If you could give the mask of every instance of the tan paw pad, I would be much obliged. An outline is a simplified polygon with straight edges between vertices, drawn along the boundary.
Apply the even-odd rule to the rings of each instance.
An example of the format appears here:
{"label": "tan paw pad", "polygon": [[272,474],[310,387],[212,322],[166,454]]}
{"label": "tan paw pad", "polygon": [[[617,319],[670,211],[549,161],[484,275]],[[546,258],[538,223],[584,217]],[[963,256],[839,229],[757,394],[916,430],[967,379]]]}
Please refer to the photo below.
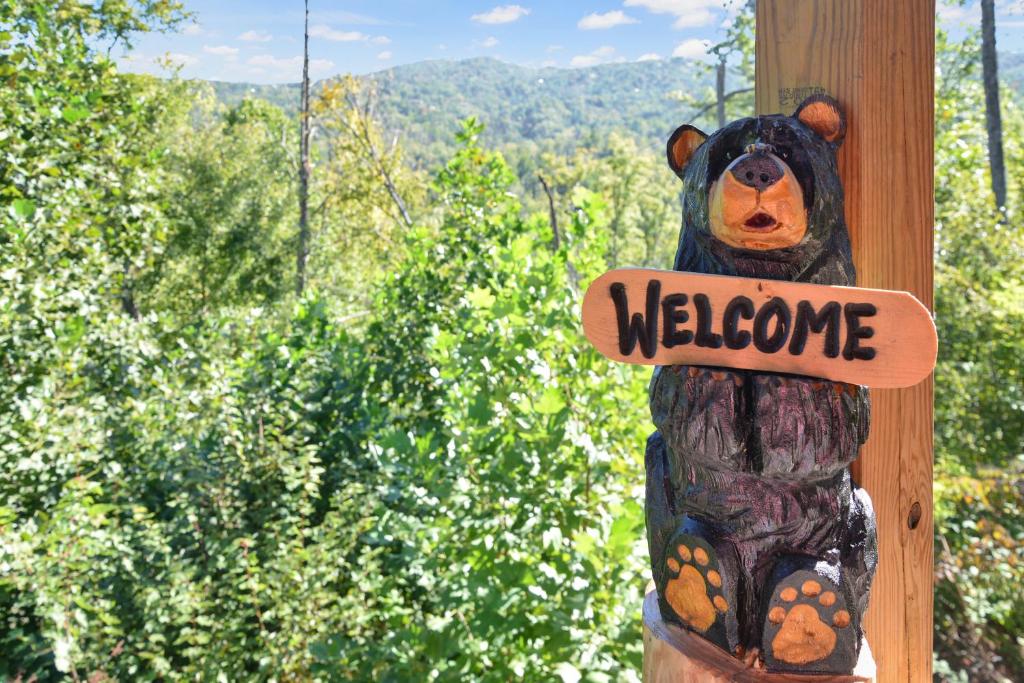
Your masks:
{"label": "tan paw pad", "polygon": [[844,630],[852,624],[852,617],[841,594],[831,580],[809,570],[799,570],[778,584],[770,601],[765,618],[762,642],[766,649],[766,664],[773,669],[813,672],[831,671],[856,654],[856,639],[850,630]]}
{"label": "tan paw pad", "polygon": [[665,587],[664,598],[675,613],[683,622],[701,633],[707,632],[716,622],[720,614],[727,613],[730,607],[729,602],[721,592],[723,582],[717,560],[707,547],[701,547],[704,542],[692,537],[685,537],[684,542],[676,544],[665,561],[669,577]]}

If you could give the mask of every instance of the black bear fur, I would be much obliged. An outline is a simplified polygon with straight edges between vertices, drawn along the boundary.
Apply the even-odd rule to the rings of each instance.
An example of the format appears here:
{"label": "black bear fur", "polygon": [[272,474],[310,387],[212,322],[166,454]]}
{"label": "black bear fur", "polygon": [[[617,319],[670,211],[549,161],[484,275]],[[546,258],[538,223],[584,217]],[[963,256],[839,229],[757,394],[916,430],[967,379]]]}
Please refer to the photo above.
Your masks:
{"label": "black bear fur", "polygon": [[[646,517],[652,569],[664,618],[690,628],[735,655],[757,648],[770,670],[849,674],[857,661],[862,639],[861,624],[877,559],[875,524],[870,499],[852,480],[849,469],[868,433],[870,405],[866,388],[807,377],[705,367],[669,366],[656,368],[650,386],[650,408],[657,431],[649,438],[646,454]],[[676,172],[683,181],[683,221],[674,268],[680,271],[850,286],[856,283],[836,157],[839,141],[828,141],[795,116],[774,115],[740,119],[713,133]],[[793,247],[764,251],[733,248],[714,237],[709,220],[709,189],[728,166],[751,145],[767,146],[791,168],[802,189],[808,228],[801,242]],[[770,637],[780,626],[767,618],[789,577],[808,577],[807,571],[821,578],[821,585],[834,587],[851,620],[847,628],[831,628],[837,637],[832,652],[816,661],[794,663],[777,657]],[[717,611],[713,626],[701,630],[675,611],[665,593],[685,554],[705,545],[712,551],[722,585],[718,591],[708,584],[709,595],[720,593],[727,609]],[[834,617],[815,602],[823,620]]]}

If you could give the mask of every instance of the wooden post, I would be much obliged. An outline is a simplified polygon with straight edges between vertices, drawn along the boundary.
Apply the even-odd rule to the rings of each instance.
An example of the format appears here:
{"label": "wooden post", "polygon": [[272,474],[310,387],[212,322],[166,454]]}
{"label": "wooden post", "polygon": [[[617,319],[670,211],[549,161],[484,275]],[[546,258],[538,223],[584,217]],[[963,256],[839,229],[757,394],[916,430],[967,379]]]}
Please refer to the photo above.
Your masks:
{"label": "wooden post", "polygon": [[662,621],[653,584],[648,587],[643,607],[644,683],[876,683],[876,668],[870,648],[866,646],[862,649],[859,662],[851,675],[805,675],[789,673],[771,673],[756,665],[753,657],[735,658],[692,632]]}
{"label": "wooden post", "polygon": [[[756,105],[759,114],[790,113],[810,93],[823,90],[839,100],[847,112],[849,131],[838,158],[846,192],[846,211],[860,287],[909,291],[931,309],[933,297],[934,0],[759,0],[757,7],[756,70]],[[909,389],[872,390],[871,434],[853,474],[872,496],[878,523],[879,561],[865,627],[877,664],[879,682],[931,680],[933,579],[932,466],[933,387],[930,379]]]}

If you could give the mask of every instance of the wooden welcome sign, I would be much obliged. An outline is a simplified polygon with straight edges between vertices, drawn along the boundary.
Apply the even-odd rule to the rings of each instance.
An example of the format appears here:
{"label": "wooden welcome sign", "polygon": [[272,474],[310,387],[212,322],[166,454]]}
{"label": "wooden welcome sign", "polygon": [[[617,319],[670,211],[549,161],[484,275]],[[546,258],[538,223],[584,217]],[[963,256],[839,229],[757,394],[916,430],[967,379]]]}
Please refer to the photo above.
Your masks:
{"label": "wooden welcome sign", "polygon": [[925,379],[934,367],[937,354],[937,335],[930,313],[911,293],[637,268],[612,270],[593,281],[585,295],[582,314],[585,335],[598,350],[609,359],[633,364],[715,366],[796,374],[880,388],[908,387]]}

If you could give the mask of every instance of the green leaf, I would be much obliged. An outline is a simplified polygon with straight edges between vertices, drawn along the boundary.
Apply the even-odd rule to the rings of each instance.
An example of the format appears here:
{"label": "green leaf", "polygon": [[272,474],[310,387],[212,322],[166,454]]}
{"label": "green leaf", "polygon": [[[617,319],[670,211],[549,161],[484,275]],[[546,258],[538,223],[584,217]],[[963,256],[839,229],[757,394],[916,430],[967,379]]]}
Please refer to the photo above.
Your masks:
{"label": "green leaf", "polygon": [[534,405],[536,412],[543,414],[555,414],[561,411],[565,406],[565,402],[559,390],[553,387],[548,387],[543,393],[540,399]]}
{"label": "green leaf", "polygon": [[62,110],[62,118],[67,122],[73,124],[89,116],[91,112],[88,109],[80,107],[68,107]]}
{"label": "green leaf", "polygon": [[497,299],[487,288],[475,288],[466,295],[467,300],[476,308],[481,309],[489,309]]}
{"label": "green leaf", "polygon": [[35,213],[36,207],[34,202],[25,198],[21,198],[13,200],[10,210],[14,218],[24,220],[30,219]]}

